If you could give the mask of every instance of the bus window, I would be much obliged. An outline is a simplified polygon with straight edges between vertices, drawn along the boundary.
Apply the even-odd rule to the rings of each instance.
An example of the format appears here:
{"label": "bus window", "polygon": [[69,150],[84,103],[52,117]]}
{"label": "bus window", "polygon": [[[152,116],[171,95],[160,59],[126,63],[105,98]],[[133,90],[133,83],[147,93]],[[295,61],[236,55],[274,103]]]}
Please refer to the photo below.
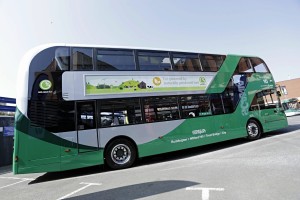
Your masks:
{"label": "bus window", "polygon": [[259,107],[259,109],[265,109],[265,103],[264,99],[263,92],[258,92],[256,95],[256,100]]}
{"label": "bus window", "polygon": [[248,82],[248,78],[252,75],[253,71],[253,70],[247,59],[248,58],[241,58],[236,68],[232,77],[230,85],[232,85],[233,101],[233,106],[235,107],[241,98],[243,94]]}
{"label": "bus window", "polygon": [[250,110],[255,110],[260,109],[260,110],[272,108],[276,108],[278,106],[274,100],[277,100],[271,95],[274,95],[275,90],[271,90],[269,89],[267,90],[266,90],[256,93],[251,104]]}
{"label": "bus window", "polygon": [[152,71],[159,70],[157,71],[166,70],[171,70],[171,64],[168,52],[150,51],[139,51],[138,54],[138,59],[140,70],[154,70]]}
{"label": "bus window", "polygon": [[179,113],[177,101],[177,97],[150,97],[144,99],[144,103],[145,113],[146,122],[165,121],[170,120],[179,119]]}
{"label": "bus window", "polygon": [[265,90],[264,89],[263,94],[265,101],[266,108],[275,108],[277,107],[275,101],[276,99],[277,101],[276,96],[276,92],[275,90],[267,89],[269,90]]}
{"label": "bus window", "polygon": [[212,109],[214,115],[223,114],[224,114],[224,110],[221,97],[220,94],[213,94],[210,96],[210,100]]}
{"label": "bus window", "polygon": [[112,99],[108,100],[103,100],[99,102],[100,106],[100,122],[99,122],[101,127],[117,126],[121,125],[136,124],[142,123],[142,118],[140,104],[139,99]]}
{"label": "bus window", "polygon": [[153,105],[150,106],[149,104],[145,104],[144,106],[145,120],[145,121],[149,123],[149,122],[153,122],[156,121],[156,114],[155,114]]}
{"label": "bus window", "polygon": [[135,64],[133,50],[114,50],[98,49],[96,58],[97,58],[96,70],[106,71],[123,70],[135,70]]}
{"label": "bus window", "polygon": [[224,109],[225,113],[232,113],[234,110],[234,105],[235,107],[233,100],[234,100],[234,96],[233,92],[229,89],[226,89],[222,94],[221,96],[222,98]]}
{"label": "bus window", "polygon": [[239,74],[246,73],[253,73],[253,70],[247,59],[248,58],[241,58],[238,64],[237,71]]}
{"label": "bus window", "polygon": [[199,55],[200,61],[200,65],[201,63],[202,69],[203,71],[214,72],[218,71],[222,64],[225,58],[225,56],[215,55],[211,55],[201,54]]}
{"label": "bus window", "polygon": [[96,128],[95,119],[95,106],[94,102],[77,102],[77,129],[80,130],[94,129]]}
{"label": "bus window", "polygon": [[70,53],[69,48],[65,47],[58,47],[55,51],[55,59],[57,64],[57,68],[60,70],[69,70],[70,62]]}
{"label": "bus window", "polygon": [[180,98],[180,102],[182,114],[182,118],[189,118],[194,117],[211,115],[212,114],[211,111],[209,99],[209,95],[194,95],[192,96],[184,96]]}
{"label": "bus window", "polygon": [[255,72],[259,72],[268,73],[269,71],[265,63],[259,58],[249,58],[251,64],[255,71]]}
{"label": "bus window", "polygon": [[198,56],[197,54],[188,54],[178,53],[174,53],[173,56],[174,70],[181,71],[201,71],[201,68]]}
{"label": "bus window", "polygon": [[180,103],[182,114],[181,118],[189,118],[197,116],[199,112],[199,96],[193,95],[195,96],[184,96],[180,97]]}
{"label": "bus window", "polygon": [[73,63],[73,70],[82,70],[80,71],[87,70],[93,70],[93,61],[92,57],[93,53],[93,49],[91,48],[74,48],[72,49]]}
{"label": "bus window", "polygon": [[212,114],[211,109],[209,98],[209,95],[200,95],[199,98],[199,114],[197,115],[202,116],[210,115]]}

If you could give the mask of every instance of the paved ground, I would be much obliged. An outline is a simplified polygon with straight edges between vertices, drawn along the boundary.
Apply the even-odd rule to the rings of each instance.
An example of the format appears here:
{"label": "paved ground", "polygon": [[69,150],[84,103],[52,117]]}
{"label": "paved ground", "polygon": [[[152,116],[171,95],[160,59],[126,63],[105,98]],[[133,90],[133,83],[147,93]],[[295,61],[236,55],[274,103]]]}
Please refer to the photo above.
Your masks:
{"label": "paved ground", "polygon": [[235,199],[244,200],[253,199],[300,200],[300,116],[289,118],[289,128],[270,133],[260,140],[251,142],[247,142],[241,139],[158,156],[151,157],[140,161],[137,166],[129,169],[116,171],[109,171],[100,167],[94,167],[58,173],[49,173],[18,175],[14,176],[8,167],[0,168],[0,200],[9,199],[102,199],[192,199],[214,200]]}

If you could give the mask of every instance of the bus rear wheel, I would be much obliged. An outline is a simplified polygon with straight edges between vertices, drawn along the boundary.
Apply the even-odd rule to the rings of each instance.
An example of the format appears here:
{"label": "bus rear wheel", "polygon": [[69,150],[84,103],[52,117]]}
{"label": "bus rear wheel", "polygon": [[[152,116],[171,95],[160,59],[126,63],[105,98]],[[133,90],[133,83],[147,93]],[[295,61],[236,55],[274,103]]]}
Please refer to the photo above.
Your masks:
{"label": "bus rear wheel", "polygon": [[134,144],[130,141],[126,139],[121,138],[119,139],[113,140],[113,141],[109,143],[105,152],[105,155],[106,163],[110,168],[115,169],[122,169],[127,168],[132,166],[135,161],[136,157],[136,152]]}
{"label": "bus rear wheel", "polygon": [[259,123],[255,120],[249,120],[246,127],[247,133],[248,134],[247,139],[251,140],[255,140],[260,138],[262,133],[261,127],[260,127]]}

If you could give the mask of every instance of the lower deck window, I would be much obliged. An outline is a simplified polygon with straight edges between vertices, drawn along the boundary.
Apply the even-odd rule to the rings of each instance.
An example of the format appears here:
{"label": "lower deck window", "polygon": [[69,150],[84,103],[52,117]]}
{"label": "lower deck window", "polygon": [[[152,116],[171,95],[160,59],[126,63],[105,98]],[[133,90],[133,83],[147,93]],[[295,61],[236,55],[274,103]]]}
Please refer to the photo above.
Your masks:
{"label": "lower deck window", "polygon": [[153,97],[149,98],[145,98],[143,102],[144,104],[145,114],[145,118],[146,122],[150,122],[165,121],[170,120],[179,119],[179,111],[177,101],[177,97]]}
{"label": "lower deck window", "polygon": [[111,100],[104,100],[99,102],[100,106],[99,105],[100,109],[99,119],[100,127],[105,127],[122,125],[133,124],[137,124],[142,122],[142,118],[140,104],[139,99],[113,99]]}

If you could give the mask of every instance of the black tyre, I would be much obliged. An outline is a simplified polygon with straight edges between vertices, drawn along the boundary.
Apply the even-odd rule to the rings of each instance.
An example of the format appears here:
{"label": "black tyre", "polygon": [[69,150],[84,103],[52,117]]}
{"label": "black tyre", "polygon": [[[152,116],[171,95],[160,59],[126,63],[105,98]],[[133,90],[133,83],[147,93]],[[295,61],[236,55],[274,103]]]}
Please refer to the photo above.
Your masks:
{"label": "black tyre", "polygon": [[262,131],[261,127],[257,121],[255,120],[249,120],[246,127],[247,133],[248,134],[247,139],[251,140],[255,140],[260,138],[262,133]]}
{"label": "black tyre", "polygon": [[135,161],[137,153],[134,145],[131,141],[124,139],[116,139],[109,143],[106,149],[105,154],[106,163],[110,168],[115,169],[120,169],[127,168],[131,166],[132,166]]}

